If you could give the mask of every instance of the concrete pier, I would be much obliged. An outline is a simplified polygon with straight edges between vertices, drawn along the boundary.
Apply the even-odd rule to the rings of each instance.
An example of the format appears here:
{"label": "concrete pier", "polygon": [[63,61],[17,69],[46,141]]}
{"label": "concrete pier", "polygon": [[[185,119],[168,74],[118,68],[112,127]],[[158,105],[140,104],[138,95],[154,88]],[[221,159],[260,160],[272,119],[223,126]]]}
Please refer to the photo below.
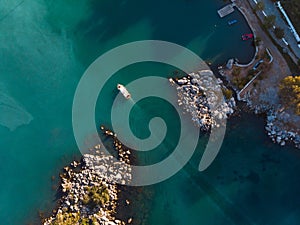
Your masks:
{"label": "concrete pier", "polygon": [[220,17],[222,18],[234,12],[234,8],[235,4],[233,2],[232,4],[226,5],[226,6],[222,8],[217,11]]}

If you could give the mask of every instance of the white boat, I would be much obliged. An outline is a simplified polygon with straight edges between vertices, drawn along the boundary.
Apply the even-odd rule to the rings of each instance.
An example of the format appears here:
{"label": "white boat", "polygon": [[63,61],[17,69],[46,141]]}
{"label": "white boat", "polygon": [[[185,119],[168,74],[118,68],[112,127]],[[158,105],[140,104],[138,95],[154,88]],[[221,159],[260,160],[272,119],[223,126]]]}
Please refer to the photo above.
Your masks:
{"label": "white boat", "polygon": [[126,99],[130,99],[131,97],[130,93],[128,91],[123,85],[119,84],[118,83],[117,88],[122,94]]}

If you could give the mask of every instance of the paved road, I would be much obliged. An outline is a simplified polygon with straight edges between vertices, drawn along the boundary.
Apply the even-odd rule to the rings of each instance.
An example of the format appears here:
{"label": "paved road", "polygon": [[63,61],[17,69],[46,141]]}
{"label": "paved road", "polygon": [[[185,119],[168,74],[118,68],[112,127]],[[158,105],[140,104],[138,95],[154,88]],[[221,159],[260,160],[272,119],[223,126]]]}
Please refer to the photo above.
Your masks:
{"label": "paved road", "polygon": [[[300,57],[300,49],[295,38],[286,22],[282,17],[282,15],[280,11],[276,6],[271,0],[256,0],[257,1],[261,1],[264,3],[265,7],[263,11],[264,12],[257,12],[257,14],[263,22],[265,15],[263,14],[270,15],[275,15],[276,17],[275,23],[275,27],[279,27],[283,29],[284,29],[284,34],[285,32],[284,38],[289,44],[292,49],[292,53],[288,47],[287,46],[283,41],[276,38],[274,33],[274,29],[271,29],[271,33],[274,35],[274,39],[276,40],[279,45],[288,50],[288,52],[294,61],[297,62]],[[250,5],[253,7],[256,5],[255,0],[249,0]]]}

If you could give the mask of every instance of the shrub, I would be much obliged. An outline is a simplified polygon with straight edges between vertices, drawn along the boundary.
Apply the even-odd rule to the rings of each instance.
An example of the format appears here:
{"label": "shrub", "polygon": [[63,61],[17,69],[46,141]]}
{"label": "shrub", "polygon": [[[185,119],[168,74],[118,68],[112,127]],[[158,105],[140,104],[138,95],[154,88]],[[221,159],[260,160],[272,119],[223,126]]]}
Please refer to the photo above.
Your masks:
{"label": "shrub", "polygon": [[279,39],[283,38],[284,36],[284,30],[282,28],[278,28],[276,27],[274,32],[276,37]]}
{"label": "shrub", "polygon": [[242,89],[249,81],[250,80],[246,77],[234,77],[232,81],[232,82],[234,85],[235,86],[239,89]]}
{"label": "shrub", "polygon": [[255,74],[255,70],[254,69],[250,69],[248,72],[247,76],[250,77],[251,77],[250,80]]}
{"label": "shrub", "polygon": [[52,222],[51,225],[88,225],[90,224],[90,220],[87,218],[80,218],[80,213],[69,213],[65,212],[63,213],[58,213]]}
{"label": "shrub", "polygon": [[270,28],[274,25],[276,17],[274,16],[276,15],[270,15],[264,18],[264,25],[268,30]]}
{"label": "shrub", "polygon": [[255,7],[255,11],[260,10],[264,10],[265,6],[263,2],[260,1],[259,3],[258,1]]}
{"label": "shrub", "polygon": [[232,73],[233,76],[238,76],[240,74],[241,70],[241,68],[239,67],[234,67]]}
{"label": "shrub", "polygon": [[233,95],[233,94],[232,90],[226,88],[222,88],[223,95],[224,95],[226,99],[230,99]]}
{"label": "shrub", "polygon": [[257,47],[261,42],[261,38],[258,36],[256,37],[254,42]]}
{"label": "shrub", "polygon": [[79,224],[80,218],[80,214],[78,213],[58,213],[55,218],[51,225],[74,225]]}
{"label": "shrub", "polygon": [[83,200],[83,204],[92,206],[93,207],[97,205],[104,205],[108,202],[110,198],[108,190],[106,186],[102,185],[100,186],[98,186],[86,187],[86,195],[84,195]]}

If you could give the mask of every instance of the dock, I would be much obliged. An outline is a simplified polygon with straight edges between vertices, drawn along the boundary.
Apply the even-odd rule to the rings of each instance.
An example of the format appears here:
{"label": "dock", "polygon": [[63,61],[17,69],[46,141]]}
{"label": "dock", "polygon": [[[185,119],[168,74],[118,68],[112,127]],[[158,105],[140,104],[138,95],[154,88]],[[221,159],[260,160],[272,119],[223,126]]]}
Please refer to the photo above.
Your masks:
{"label": "dock", "polygon": [[234,8],[235,4],[233,3],[228,5],[227,5],[217,11],[220,17],[222,18],[234,12]]}

